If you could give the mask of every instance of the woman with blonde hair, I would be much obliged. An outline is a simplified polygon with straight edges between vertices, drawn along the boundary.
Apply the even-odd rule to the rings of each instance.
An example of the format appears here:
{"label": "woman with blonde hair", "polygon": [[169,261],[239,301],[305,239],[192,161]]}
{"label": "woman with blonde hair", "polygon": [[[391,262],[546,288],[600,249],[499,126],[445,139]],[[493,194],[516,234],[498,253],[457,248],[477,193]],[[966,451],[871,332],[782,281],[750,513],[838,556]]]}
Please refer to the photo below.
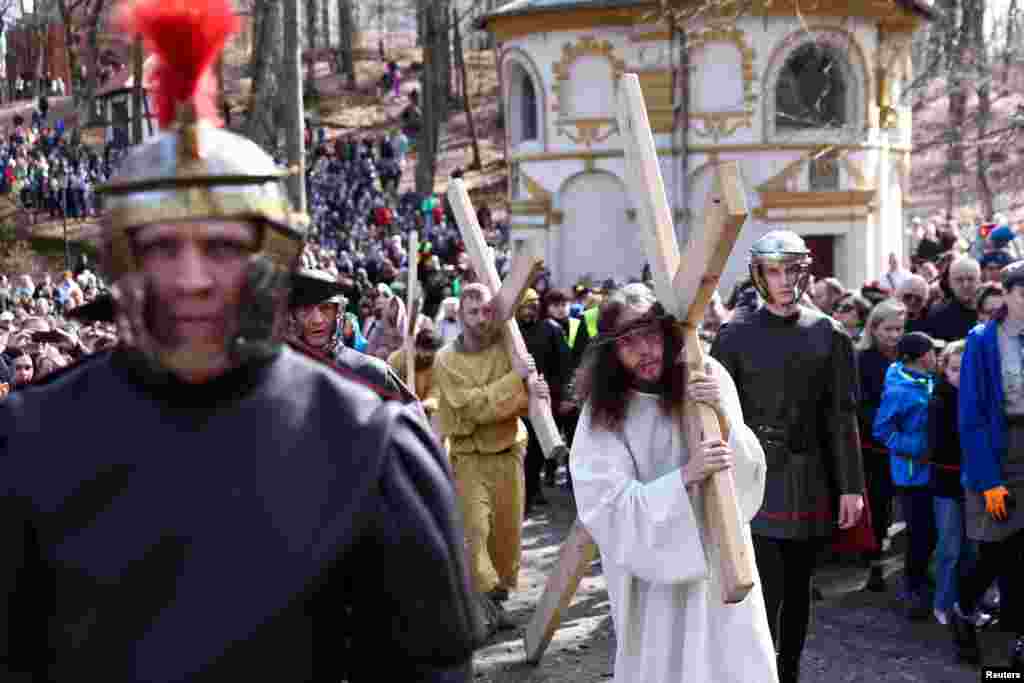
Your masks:
{"label": "woman with blonde hair", "polygon": [[867,317],[863,332],[856,346],[860,385],[860,398],[858,410],[862,454],[874,535],[879,545],[879,551],[865,554],[864,560],[870,568],[866,589],[882,593],[886,587],[881,563],[882,547],[890,526],[893,491],[888,450],[873,438],[873,424],[882,399],[886,373],[890,365],[897,358],[897,345],[906,325],[907,309],[899,300],[887,299],[877,304]]}

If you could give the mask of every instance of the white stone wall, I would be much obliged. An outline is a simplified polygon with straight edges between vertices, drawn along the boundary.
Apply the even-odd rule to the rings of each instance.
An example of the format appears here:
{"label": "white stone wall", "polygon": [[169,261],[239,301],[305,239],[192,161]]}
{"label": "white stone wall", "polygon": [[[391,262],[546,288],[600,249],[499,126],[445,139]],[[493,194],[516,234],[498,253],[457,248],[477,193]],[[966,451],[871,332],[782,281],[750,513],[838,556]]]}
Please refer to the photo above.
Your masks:
{"label": "white stone wall", "polygon": [[[739,161],[751,212],[762,204],[757,188],[821,144],[845,144],[847,161],[858,169],[866,187],[879,190],[867,208],[823,207],[793,209],[789,214],[768,210],[768,216],[800,217],[805,220],[784,225],[804,235],[835,235],[836,275],[851,286],[882,275],[890,251],[903,257],[900,152],[891,153],[887,147],[909,142],[909,115],[901,111],[899,130],[878,130],[876,92],[877,25],[868,19],[852,17],[809,17],[803,25],[795,18],[745,18],[736,24],[742,35],[705,41],[691,52],[691,112],[728,114],[734,122],[716,136],[701,118],[692,123],[688,143],[702,150],[689,155],[691,226],[699,230],[711,177],[704,165],[713,146],[719,159]],[[644,262],[635,221],[627,214],[633,200],[616,188],[625,187],[620,138],[612,124],[593,120],[614,117],[614,78],[620,73],[666,70],[674,63],[666,40],[636,40],[655,27],[614,27],[580,31],[538,33],[507,41],[501,47],[505,93],[518,91],[510,76],[526,73],[535,83],[540,132],[536,139],[519,142],[513,133],[522,103],[505,101],[509,152],[518,170],[512,200],[536,199],[524,178],[528,177],[549,197],[554,219],[534,215],[512,215],[514,239],[537,239],[559,286],[569,286],[581,275],[631,277],[639,274]],[[848,56],[847,84],[850,104],[845,128],[829,130],[775,130],[774,121],[774,85],[787,54],[809,40],[834,46]],[[724,291],[746,273],[746,253],[754,240],[781,222],[750,216],[723,277]],[[683,173],[669,133],[654,135],[670,202],[677,211],[682,208]],[[787,185],[787,192],[808,191],[808,171],[802,168]],[[839,191],[858,189],[857,179],[841,163]],[[585,116],[590,139],[572,114]],[[568,82],[557,79],[559,63],[570,75]],[[746,62],[753,68],[749,85],[742,76]],[[680,238],[685,239],[686,228],[680,225]],[[588,158],[570,158],[576,152]]]}

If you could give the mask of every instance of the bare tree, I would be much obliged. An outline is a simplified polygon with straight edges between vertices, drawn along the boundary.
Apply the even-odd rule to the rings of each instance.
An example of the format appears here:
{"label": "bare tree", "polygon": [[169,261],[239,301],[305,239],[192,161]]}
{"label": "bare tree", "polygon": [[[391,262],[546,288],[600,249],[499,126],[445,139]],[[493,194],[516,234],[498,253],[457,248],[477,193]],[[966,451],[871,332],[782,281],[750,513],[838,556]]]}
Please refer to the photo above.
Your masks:
{"label": "bare tree", "polygon": [[293,170],[288,182],[290,198],[295,209],[301,212],[306,210],[305,192],[304,151],[303,83],[302,72],[298,0],[284,0],[284,48],[281,84],[282,106],[288,161]]}
{"label": "bare tree", "polygon": [[421,194],[433,194],[441,125],[446,107],[446,92],[442,92],[441,73],[441,54],[448,46],[448,37],[443,31],[446,12],[443,1],[421,0],[417,15],[423,30],[423,66],[420,95],[422,114],[422,124],[417,143],[416,191]]}
{"label": "bare tree", "polygon": [[97,117],[95,102],[95,95],[98,87],[99,65],[99,30],[105,4],[105,0],[90,0],[86,16],[86,25],[88,64],[86,74],[84,103],[85,101],[86,115],[81,119],[88,124],[95,124]]}
{"label": "bare tree", "polygon": [[353,9],[352,0],[338,0],[339,30],[339,39],[340,71],[346,76],[349,87],[354,88],[356,84],[354,61],[354,50],[356,42],[356,24]]}
{"label": "bare tree", "polygon": [[76,26],[76,18],[82,10],[86,8],[90,0],[57,0],[57,6],[64,31],[64,47],[70,79],[68,86],[72,91],[77,101],[78,95],[77,90],[73,88],[74,79],[79,75],[79,47],[75,44]]}
{"label": "bare tree", "polygon": [[252,85],[244,134],[269,150],[278,147],[280,113],[279,98],[280,87],[279,78],[283,64],[283,27],[282,0],[256,0],[253,9],[255,39],[250,70]]}
{"label": "bare tree", "polygon": [[456,61],[459,69],[462,86],[462,100],[470,136],[473,156],[472,160],[468,168],[472,170],[478,170],[482,168],[482,164],[478,138],[472,111],[470,90],[468,86],[467,68],[465,62],[463,45],[459,22],[456,16],[453,21],[454,40]]}

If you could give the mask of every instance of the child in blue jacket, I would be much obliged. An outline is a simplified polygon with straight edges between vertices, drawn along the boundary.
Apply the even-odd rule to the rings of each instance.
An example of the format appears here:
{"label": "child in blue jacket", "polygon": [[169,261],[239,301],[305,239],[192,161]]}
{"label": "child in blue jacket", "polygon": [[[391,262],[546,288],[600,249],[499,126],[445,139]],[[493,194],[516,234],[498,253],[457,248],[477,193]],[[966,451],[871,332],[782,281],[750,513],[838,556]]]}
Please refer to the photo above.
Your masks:
{"label": "child in blue jacket", "polygon": [[931,466],[926,460],[928,449],[928,411],[934,384],[932,374],[936,365],[935,341],[923,332],[911,332],[901,337],[897,349],[899,360],[891,365],[887,372],[881,404],[875,419],[873,433],[876,439],[888,448],[893,482],[906,520],[909,538],[905,558],[906,592],[908,600],[907,616],[912,619],[923,619],[930,614],[930,601],[927,592],[927,568],[934,540],[933,492],[931,488]]}

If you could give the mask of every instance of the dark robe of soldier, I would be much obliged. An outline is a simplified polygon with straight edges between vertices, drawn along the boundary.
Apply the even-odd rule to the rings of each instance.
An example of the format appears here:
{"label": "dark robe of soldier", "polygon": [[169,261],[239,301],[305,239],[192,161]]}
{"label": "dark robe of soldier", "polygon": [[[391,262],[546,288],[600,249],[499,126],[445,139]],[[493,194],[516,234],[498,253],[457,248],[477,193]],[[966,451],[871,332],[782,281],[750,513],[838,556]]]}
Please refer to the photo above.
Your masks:
{"label": "dark robe of soldier", "polygon": [[834,532],[839,494],[863,491],[863,480],[857,428],[857,381],[853,342],[836,321],[813,309],[802,307],[795,317],[781,318],[763,307],[756,312],[736,317],[722,328],[710,353],[727,368],[737,385],[744,414],[765,448],[769,473],[764,504],[751,525],[754,534],[791,539],[828,539]]}
{"label": "dark robe of soldier", "polygon": [[811,581],[818,553],[838,528],[850,528],[862,514],[864,485],[857,412],[859,385],[853,342],[839,323],[818,311],[798,304],[808,284],[811,255],[803,240],[793,232],[780,230],[767,233],[751,247],[750,276],[763,302],[758,309],[736,316],[720,330],[710,354],[728,370],[736,385],[745,420],[758,437],[765,451],[767,471],[764,503],[751,523],[755,554],[761,577],[772,636],[778,653],[779,683],[797,683],[810,614]]}
{"label": "dark robe of soldier", "polygon": [[[5,541],[0,573],[0,680],[5,682],[122,681],[377,681],[464,680],[437,676],[433,668],[458,667],[471,656],[475,625],[461,549],[447,464],[424,422],[412,409],[390,402],[287,349],[271,360],[242,367],[199,387],[175,381],[151,382],[129,351],[120,350],[91,359],[43,387],[12,395],[0,405],[0,535]],[[51,428],[54,414],[66,416],[60,429]]]}
{"label": "dark robe of soldier", "polygon": [[308,234],[306,217],[293,210],[274,159],[253,142],[215,125],[211,83],[216,56],[240,22],[230,0],[131,0],[115,11],[117,31],[142,37],[160,63],[153,100],[160,134],[126,151],[111,182],[96,189],[105,196],[100,249],[112,296],[107,310],[118,326],[118,347],[51,376],[0,403],[0,683],[199,683],[212,682],[364,683],[384,681],[466,683],[473,647],[484,635],[469,580],[452,474],[436,440],[415,408],[392,401],[287,347],[283,338],[292,279]]}

